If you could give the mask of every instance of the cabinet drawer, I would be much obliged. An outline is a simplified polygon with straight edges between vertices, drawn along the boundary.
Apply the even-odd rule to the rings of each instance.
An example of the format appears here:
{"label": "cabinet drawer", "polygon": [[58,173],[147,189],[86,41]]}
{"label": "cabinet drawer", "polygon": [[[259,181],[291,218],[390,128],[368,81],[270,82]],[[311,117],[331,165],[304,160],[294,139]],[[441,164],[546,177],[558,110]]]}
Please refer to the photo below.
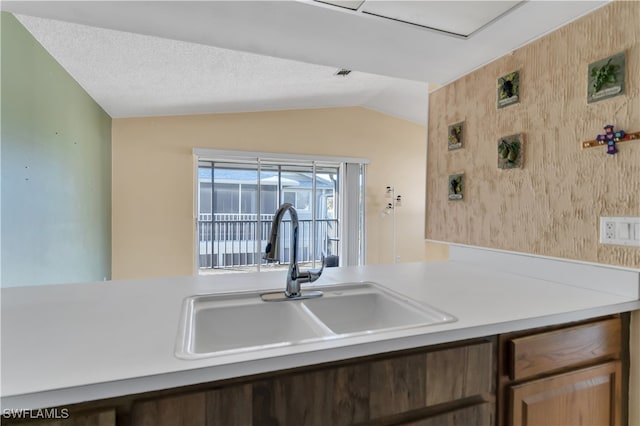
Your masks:
{"label": "cabinet drawer", "polygon": [[509,360],[509,375],[511,380],[517,380],[568,367],[583,365],[592,361],[619,357],[621,350],[621,325],[620,318],[612,318],[600,321],[512,339],[509,342],[510,353]]}

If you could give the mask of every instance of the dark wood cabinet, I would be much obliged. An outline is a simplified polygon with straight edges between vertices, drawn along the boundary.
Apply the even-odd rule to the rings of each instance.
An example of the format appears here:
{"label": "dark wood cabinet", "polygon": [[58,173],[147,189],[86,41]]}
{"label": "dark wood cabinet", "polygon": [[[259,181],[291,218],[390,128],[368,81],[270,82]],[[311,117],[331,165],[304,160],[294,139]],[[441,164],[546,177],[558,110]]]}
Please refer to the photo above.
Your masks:
{"label": "dark wood cabinet", "polygon": [[474,341],[461,346],[419,350],[353,360],[306,370],[284,374],[221,388],[134,402],[131,414],[131,426],[211,425],[310,426],[369,424],[385,425],[414,423],[428,425],[467,424],[460,423],[461,419],[474,419],[475,424],[490,425],[494,414],[495,343],[489,341]]}
{"label": "dark wood cabinet", "polygon": [[239,385],[206,391],[190,392],[180,395],[156,398],[135,402],[130,417],[130,424],[140,426],[181,425],[185,426],[214,425],[230,425],[247,426],[252,425],[252,414],[251,410],[252,398],[251,385]]}
{"label": "dark wood cabinet", "polygon": [[407,426],[488,426],[494,424],[493,417],[493,407],[491,403],[487,402],[473,405],[430,417],[426,419],[405,424]]}
{"label": "dark wood cabinet", "polygon": [[588,322],[504,335],[499,336],[499,359],[500,369],[498,393],[499,426],[573,425],[593,425],[610,426],[623,424],[623,396],[625,380],[623,376],[624,344],[625,339],[623,321],[620,315]]}

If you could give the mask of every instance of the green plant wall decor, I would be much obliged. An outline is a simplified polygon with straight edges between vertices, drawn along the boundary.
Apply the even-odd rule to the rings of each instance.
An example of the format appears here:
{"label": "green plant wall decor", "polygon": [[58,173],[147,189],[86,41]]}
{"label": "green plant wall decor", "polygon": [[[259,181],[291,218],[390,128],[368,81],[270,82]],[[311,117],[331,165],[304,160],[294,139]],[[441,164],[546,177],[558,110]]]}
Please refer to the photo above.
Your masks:
{"label": "green plant wall decor", "polygon": [[588,70],[588,86],[587,91],[588,95],[587,102],[591,103],[617,96],[625,93],[625,51],[595,62],[589,65]]}
{"label": "green plant wall decor", "polygon": [[449,126],[448,129],[448,150],[454,150],[459,149],[463,147],[464,133],[464,122],[460,122]]}
{"label": "green plant wall decor", "polygon": [[449,175],[448,182],[449,192],[448,199],[452,201],[459,201],[463,199],[464,187],[464,174],[455,174]]}
{"label": "green plant wall decor", "polygon": [[520,102],[520,80],[519,78],[520,74],[518,70],[499,78],[497,82],[497,108],[499,109]]}
{"label": "green plant wall decor", "polygon": [[497,147],[498,159],[498,169],[505,169],[522,168],[523,163],[524,145],[524,139],[522,134],[517,134],[499,138]]}

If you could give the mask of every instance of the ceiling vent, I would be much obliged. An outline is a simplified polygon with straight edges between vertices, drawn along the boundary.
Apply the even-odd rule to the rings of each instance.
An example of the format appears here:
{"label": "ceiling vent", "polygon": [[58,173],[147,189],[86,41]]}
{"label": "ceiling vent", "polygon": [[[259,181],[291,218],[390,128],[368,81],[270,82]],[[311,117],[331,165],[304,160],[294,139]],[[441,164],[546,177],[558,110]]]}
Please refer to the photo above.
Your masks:
{"label": "ceiling vent", "polygon": [[342,77],[349,75],[352,71],[348,69],[342,68],[337,71],[335,75],[340,76],[344,76]]}

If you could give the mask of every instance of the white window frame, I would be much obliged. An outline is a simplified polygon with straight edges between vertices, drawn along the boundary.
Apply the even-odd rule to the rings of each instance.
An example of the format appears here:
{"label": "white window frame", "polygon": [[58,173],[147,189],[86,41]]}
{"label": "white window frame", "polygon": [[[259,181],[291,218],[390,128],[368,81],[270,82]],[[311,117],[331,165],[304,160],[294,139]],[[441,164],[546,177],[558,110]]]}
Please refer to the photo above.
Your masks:
{"label": "white window frame", "polygon": [[[347,261],[342,265],[364,265],[366,257],[365,248],[365,216],[364,189],[365,185],[359,186],[354,171],[359,168],[359,176],[366,180],[366,167],[370,162],[367,158],[355,157],[329,156],[248,151],[223,150],[204,148],[193,148],[192,152],[194,159],[194,201],[193,205],[194,233],[197,237],[198,227],[198,165],[200,161],[212,161],[250,163],[255,163],[259,165],[263,162],[273,162],[294,164],[298,162],[307,165],[314,165],[320,163],[339,164],[340,176],[340,197],[341,205],[339,219],[341,226],[341,243],[339,247],[339,256]],[[194,246],[194,260],[193,271],[194,275],[198,276],[198,250],[196,242]],[[352,212],[347,217],[347,211]],[[362,208],[358,209],[359,204]]]}

